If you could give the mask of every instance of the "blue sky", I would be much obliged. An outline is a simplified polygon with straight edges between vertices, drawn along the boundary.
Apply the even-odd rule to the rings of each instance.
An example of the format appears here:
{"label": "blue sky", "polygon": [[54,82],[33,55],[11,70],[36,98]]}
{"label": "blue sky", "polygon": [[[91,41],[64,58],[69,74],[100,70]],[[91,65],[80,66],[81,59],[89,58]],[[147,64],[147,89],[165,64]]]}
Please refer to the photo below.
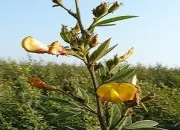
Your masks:
{"label": "blue sky", "polygon": [[[129,48],[134,47],[135,51],[134,55],[128,60],[130,63],[135,64],[139,62],[146,65],[154,65],[158,62],[164,65],[173,66],[180,66],[180,13],[180,0],[120,0],[125,4],[116,12],[109,16],[111,17],[121,15],[136,15],[140,17],[123,21],[117,23],[117,26],[113,27],[103,28],[99,28],[95,31],[99,33],[99,37],[101,42],[111,37],[112,38],[111,45],[119,44],[116,49],[106,56],[105,59],[112,57],[116,54],[121,55],[126,52]],[[55,40],[59,40],[63,45],[67,45],[62,40],[59,35],[62,23],[72,27],[75,25],[76,21],[61,8],[52,8],[53,3],[49,0],[5,0],[1,1],[0,14],[0,46],[1,44],[0,58],[4,58],[6,59],[10,57],[18,60],[27,57],[27,53],[21,47],[21,40],[25,37],[30,35],[48,45]],[[104,0],[93,0],[89,1],[85,0],[78,0],[80,1],[83,23],[86,28],[92,21],[91,9]],[[31,54],[35,58],[41,58],[48,61],[52,61],[64,63],[80,63],[77,59],[70,57],[63,57],[61,56],[57,58],[55,56],[47,55],[48,54],[43,55]],[[64,4],[68,7],[74,10],[74,0],[63,0]]]}

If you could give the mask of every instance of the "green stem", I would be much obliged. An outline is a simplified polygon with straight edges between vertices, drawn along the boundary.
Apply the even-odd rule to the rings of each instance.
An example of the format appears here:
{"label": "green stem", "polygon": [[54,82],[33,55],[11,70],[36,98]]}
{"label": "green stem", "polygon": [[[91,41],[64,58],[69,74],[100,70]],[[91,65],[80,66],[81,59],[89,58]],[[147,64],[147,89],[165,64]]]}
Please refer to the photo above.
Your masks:
{"label": "green stem", "polygon": [[72,16],[76,19],[77,19],[77,15],[71,11],[71,10],[67,8],[61,3],[56,3],[59,4],[55,6],[60,6],[61,7],[65,10]]}
{"label": "green stem", "polygon": [[91,31],[91,30],[96,23],[101,19],[110,13],[107,13],[99,17],[94,19],[93,23],[91,24],[87,30],[90,31]]}
{"label": "green stem", "polygon": [[[102,130],[107,130],[107,127],[104,119],[102,105],[101,101],[98,97],[96,93],[96,97],[97,109],[98,117],[100,124]],[[90,66],[90,68],[88,65],[88,69],[92,79],[94,88],[94,89],[95,94],[98,87],[98,84],[94,69],[94,66]]]}
{"label": "green stem", "polygon": [[79,1],[77,0],[75,0],[76,10],[77,15],[76,13],[77,17],[77,20],[79,24],[81,32],[84,33],[85,32],[83,26],[81,19],[80,11],[79,6]]}

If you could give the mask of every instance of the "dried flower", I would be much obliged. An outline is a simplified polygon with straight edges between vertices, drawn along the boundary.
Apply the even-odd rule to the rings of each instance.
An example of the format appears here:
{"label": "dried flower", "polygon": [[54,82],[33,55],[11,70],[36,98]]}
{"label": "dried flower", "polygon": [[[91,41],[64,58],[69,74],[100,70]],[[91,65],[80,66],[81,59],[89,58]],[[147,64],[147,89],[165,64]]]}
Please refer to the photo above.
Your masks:
{"label": "dried flower", "polygon": [[133,46],[128,52],[119,58],[119,62],[121,62],[127,59],[133,54],[134,50]]}
{"label": "dried flower", "polygon": [[57,41],[53,42],[49,47],[49,51],[47,51],[51,54],[56,55],[66,55],[67,54],[67,50]]}
{"label": "dried flower", "polygon": [[22,40],[22,44],[21,44],[24,49],[28,52],[35,53],[48,53],[49,48],[45,45],[43,44],[39,41],[30,36],[27,37],[26,37]]}

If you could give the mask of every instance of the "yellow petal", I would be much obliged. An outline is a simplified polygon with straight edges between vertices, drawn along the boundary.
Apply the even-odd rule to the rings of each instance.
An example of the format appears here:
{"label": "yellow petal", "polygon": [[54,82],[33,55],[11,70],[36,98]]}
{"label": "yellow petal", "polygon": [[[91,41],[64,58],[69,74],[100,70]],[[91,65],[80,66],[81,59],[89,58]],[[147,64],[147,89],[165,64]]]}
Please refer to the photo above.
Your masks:
{"label": "yellow petal", "polygon": [[111,91],[109,90],[111,90],[113,86],[117,86],[117,83],[109,83],[105,84],[101,86],[97,89],[97,95],[101,98],[106,94],[109,92]]}
{"label": "yellow petal", "polygon": [[118,93],[113,89],[114,87],[117,88],[118,86],[118,84],[116,83],[109,83],[105,84],[99,87],[97,91],[97,95],[103,100],[101,101],[117,102],[122,102],[121,98],[120,98]]}
{"label": "yellow petal", "polygon": [[105,94],[102,98],[103,101],[116,102],[122,102],[122,100],[120,98],[118,93],[113,89],[110,90],[110,91]]}
{"label": "yellow petal", "polygon": [[27,37],[23,39],[21,44],[24,49],[29,52],[36,53],[47,53],[48,51],[48,47],[47,46],[43,44],[39,41],[35,39],[30,36]]}
{"label": "yellow petal", "polygon": [[131,100],[133,99],[137,91],[136,85],[135,87],[133,84],[127,83],[119,83],[117,88],[116,89],[117,93],[118,93],[120,98],[124,101]]}

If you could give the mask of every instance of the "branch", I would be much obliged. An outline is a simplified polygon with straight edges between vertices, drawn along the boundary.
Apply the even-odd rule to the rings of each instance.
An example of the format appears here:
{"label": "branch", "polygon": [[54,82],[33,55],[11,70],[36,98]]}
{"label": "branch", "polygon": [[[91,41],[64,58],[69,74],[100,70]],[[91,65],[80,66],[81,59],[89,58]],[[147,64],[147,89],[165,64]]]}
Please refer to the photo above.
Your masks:
{"label": "branch", "polygon": [[77,0],[75,0],[76,10],[77,18],[76,18],[79,24],[81,32],[84,33],[85,31],[83,27],[83,25],[81,19],[80,11],[79,6],[79,1]]}
{"label": "branch", "polygon": [[[103,116],[102,104],[100,99],[98,97],[96,93],[95,97],[96,96],[97,109],[98,117],[102,130],[107,130],[106,124]],[[94,67],[95,66],[91,66],[89,67],[88,65],[88,69],[92,79],[94,88],[94,90],[95,94],[98,86],[98,84],[97,79],[95,74]]]}

